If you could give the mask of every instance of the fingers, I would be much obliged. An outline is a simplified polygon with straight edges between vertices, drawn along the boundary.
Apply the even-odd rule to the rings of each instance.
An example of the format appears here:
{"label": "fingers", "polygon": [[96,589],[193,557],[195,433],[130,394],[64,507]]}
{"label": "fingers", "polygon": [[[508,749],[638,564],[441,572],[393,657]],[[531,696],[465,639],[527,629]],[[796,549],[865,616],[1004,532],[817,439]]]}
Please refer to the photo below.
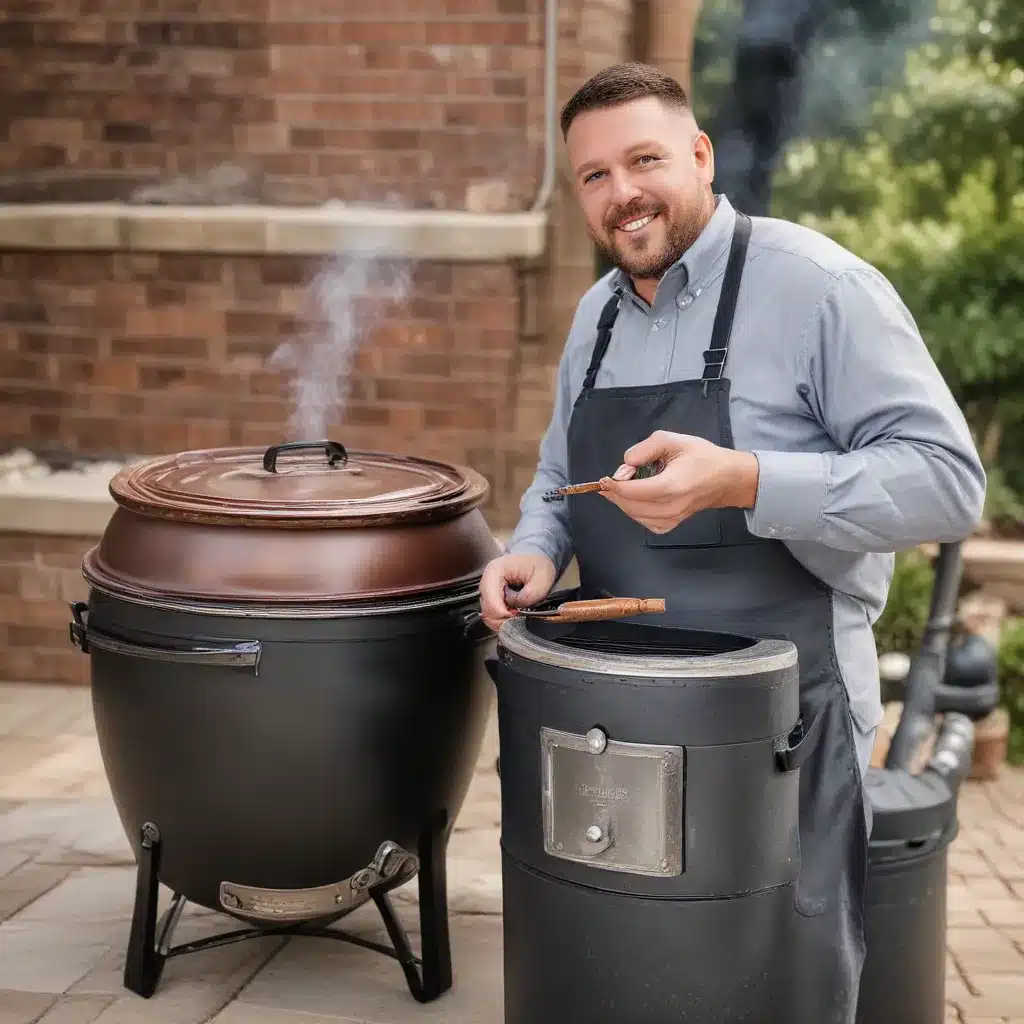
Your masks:
{"label": "fingers", "polygon": [[555,567],[549,559],[539,555],[525,554],[503,556],[491,562],[486,569],[480,582],[481,616],[490,629],[498,630],[502,622],[515,615],[517,607],[527,607],[537,603],[547,596],[555,580]]}
{"label": "fingers", "polygon": [[679,454],[684,449],[687,439],[687,435],[658,430],[653,433],[647,438],[628,449],[624,456],[624,461],[628,466],[636,467],[659,460],[667,461]]}
{"label": "fingers", "polygon": [[550,584],[541,574],[534,572],[528,580],[524,581],[522,586],[515,595],[515,607],[529,607],[539,602],[545,598],[550,588]]}
{"label": "fingers", "polygon": [[691,514],[687,505],[671,504],[632,500],[632,495],[628,498],[622,498],[611,492],[602,492],[602,496],[616,506],[626,515],[653,533],[664,534],[673,529]]}
{"label": "fingers", "polygon": [[642,480],[630,479],[618,482],[614,477],[602,478],[602,493],[606,496],[612,495],[634,502],[661,502],[669,500],[675,496],[679,488],[679,483],[665,472]]}
{"label": "fingers", "polygon": [[513,614],[505,602],[504,591],[507,581],[498,560],[489,565],[482,576],[480,585],[481,607],[481,617],[491,630],[497,630],[502,622]]}

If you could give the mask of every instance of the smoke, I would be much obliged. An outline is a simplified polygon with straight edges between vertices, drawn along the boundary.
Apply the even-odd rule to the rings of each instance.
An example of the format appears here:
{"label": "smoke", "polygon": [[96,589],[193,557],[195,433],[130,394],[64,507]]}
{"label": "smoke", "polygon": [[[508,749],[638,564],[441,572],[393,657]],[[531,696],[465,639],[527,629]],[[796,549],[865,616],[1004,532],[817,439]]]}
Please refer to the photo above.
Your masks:
{"label": "smoke", "polygon": [[327,437],[329,424],[342,417],[353,388],[352,367],[360,348],[394,307],[406,301],[412,289],[413,261],[395,255],[397,238],[383,233],[369,251],[338,253],[329,258],[316,274],[310,286],[308,326],[295,337],[280,345],[270,358],[270,367],[290,373],[289,390],[293,409],[287,424],[293,440],[319,440]]}
{"label": "smoke", "polygon": [[873,122],[873,101],[885,87],[901,79],[907,51],[929,37],[929,22],[936,0],[713,0],[705,5],[704,41],[696,51],[695,72],[700,76],[707,67],[715,94],[711,102],[716,158],[716,189],[726,192],[737,207],[755,215],[768,213],[774,174],[787,143],[798,135],[813,138],[853,137],[864,131]]}
{"label": "smoke", "polygon": [[875,102],[888,89],[903,82],[908,52],[935,38],[931,22],[936,8],[936,0],[847,0],[835,5],[808,51],[799,121],[794,127],[797,132],[812,137],[855,138],[871,127],[876,117]]}

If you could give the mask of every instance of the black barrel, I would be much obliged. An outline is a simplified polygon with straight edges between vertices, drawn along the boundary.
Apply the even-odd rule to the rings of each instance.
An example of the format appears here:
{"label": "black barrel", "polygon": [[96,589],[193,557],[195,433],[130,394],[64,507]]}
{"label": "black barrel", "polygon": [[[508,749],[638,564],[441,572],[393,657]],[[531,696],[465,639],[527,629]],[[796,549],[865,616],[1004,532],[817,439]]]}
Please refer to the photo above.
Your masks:
{"label": "black barrel", "polygon": [[866,893],[865,923],[866,957],[860,985],[857,1024],[940,1024],[944,1021],[947,906],[947,854],[958,829],[956,810],[957,785],[970,766],[971,723],[949,715],[929,765],[919,776],[897,769],[869,769],[864,784],[873,815]]}
{"label": "black barrel", "polygon": [[796,647],[789,642],[620,622],[560,625],[516,618],[501,627],[497,662],[489,664],[497,685],[501,767],[505,1024],[560,1024],[571,1021],[611,1024],[662,1024],[677,1020],[784,1020],[783,995],[798,967],[786,953],[786,934],[799,868],[799,685]]}

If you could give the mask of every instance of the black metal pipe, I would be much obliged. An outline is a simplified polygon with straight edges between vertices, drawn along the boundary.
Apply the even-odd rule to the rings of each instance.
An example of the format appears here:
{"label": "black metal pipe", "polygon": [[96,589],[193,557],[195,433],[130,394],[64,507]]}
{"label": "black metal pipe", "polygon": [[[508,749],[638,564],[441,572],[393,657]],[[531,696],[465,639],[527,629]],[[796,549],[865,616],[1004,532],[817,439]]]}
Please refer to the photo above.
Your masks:
{"label": "black metal pipe", "polygon": [[713,135],[716,153],[716,191],[727,195],[735,208],[753,216],[767,216],[770,205],[772,182],[782,150],[792,134],[804,92],[807,57],[812,44],[829,12],[835,7],[833,0],[745,0],[733,64],[732,83],[716,119]]}
{"label": "black metal pipe", "polygon": [[936,562],[929,615],[920,647],[913,657],[904,688],[903,709],[886,758],[885,767],[909,770],[922,745],[931,734],[936,710],[936,691],[944,676],[951,629],[954,621],[962,573],[962,544],[957,542],[941,544]]}

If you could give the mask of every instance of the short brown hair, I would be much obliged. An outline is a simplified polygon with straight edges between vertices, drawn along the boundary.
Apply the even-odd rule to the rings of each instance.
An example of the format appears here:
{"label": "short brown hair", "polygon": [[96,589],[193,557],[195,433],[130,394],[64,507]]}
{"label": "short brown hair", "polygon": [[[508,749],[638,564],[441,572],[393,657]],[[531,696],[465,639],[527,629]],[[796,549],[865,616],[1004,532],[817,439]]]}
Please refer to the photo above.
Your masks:
{"label": "short brown hair", "polygon": [[650,65],[639,62],[624,62],[604,68],[583,84],[567,102],[561,112],[561,128],[564,139],[575,117],[587,111],[605,108],[651,96],[656,97],[669,105],[688,110],[690,105],[685,90],[677,80]]}

